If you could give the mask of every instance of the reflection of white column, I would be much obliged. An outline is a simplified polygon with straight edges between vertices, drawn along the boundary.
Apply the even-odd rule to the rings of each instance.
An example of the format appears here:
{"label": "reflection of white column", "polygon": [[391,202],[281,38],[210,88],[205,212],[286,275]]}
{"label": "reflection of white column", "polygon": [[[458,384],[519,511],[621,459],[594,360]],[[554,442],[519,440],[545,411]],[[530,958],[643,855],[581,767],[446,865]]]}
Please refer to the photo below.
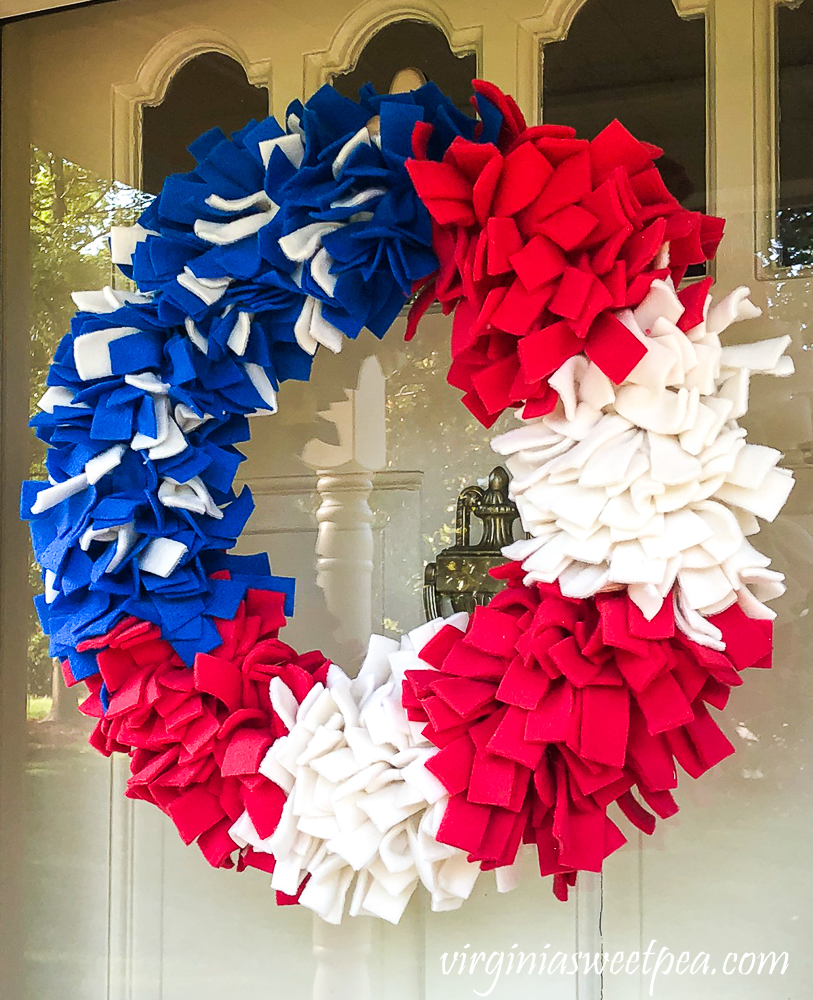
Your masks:
{"label": "reflection of white column", "polygon": [[372,585],[373,553],[372,512],[368,502],[372,487],[372,473],[360,468],[356,471],[329,472],[321,470],[316,485],[322,501],[316,516],[319,524],[316,549],[317,559],[317,585],[323,590],[328,611],[337,619],[336,641],[341,650],[342,666],[349,671],[360,665],[372,624]]}
{"label": "reflection of white column", "polygon": [[314,979],[313,1000],[371,1000],[369,968],[372,934],[371,917],[348,918],[339,926],[331,925],[314,916],[313,951],[316,961],[316,970]]}
{"label": "reflection of white column", "polygon": [[[579,872],[576,889],[576,953],[587,954],[591,957],[603,953],[602,921],[603,895],[603,875],[589,872]],[[576,992],[577,1000],[600,1000],[603,995],[603,973],[593,964],[588,971],[580,964],[576,977]]]}
{"label": "reflection of white column", "polygon": [[[373,550],[372,513],[369,505],[373,472],[385,465],[385,378],[376,357],[368,357],[361,365],[356,389],[346,391],[347,399],[333,404],[321,416],[336,426],[339,442],[337,446],[314,438],[303,450],[303,461],[318,473],[317,488],[322,502],[317,513],[317,583],[324,593],[327,607],[337,622],[335,639],[341,665],[350,672],[358,668],[371,631]],[[343,924],[334,927],[314,916],[313,947],[316,965],[312,1000],[370,1000],[371,993],[368,961],[371,949],[371,918],[347,918]]]}

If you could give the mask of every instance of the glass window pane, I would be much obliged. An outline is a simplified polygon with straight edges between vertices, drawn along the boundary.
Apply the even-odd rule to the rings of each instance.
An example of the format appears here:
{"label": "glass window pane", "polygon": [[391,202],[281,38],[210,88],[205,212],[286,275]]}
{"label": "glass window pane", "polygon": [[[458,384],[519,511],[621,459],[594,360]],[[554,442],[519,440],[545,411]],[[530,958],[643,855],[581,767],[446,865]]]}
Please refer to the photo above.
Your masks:
{"label": "glass window pane", "polygon": [[219,52],[206,52],[187,62],[173,77],[163,102],[156,106],[143,108],[142,141],[142,187],[147,191],[157,194],[167,174],[190,171],[194,166],[194,160],[187,148],[201,133],[219,126],[226,135],[242,127],[252,118],[261,120],[268,115],[268,93],[266,88],[254,86],[248,82],[243,68],[238,62]]}
{"label": "glass window pane", "polygon": [[778,111],[779,176],[777,218],[778,263],[785,267],[810,266],[813,262],[813,172],[811,168],[811,146],[810,124],[813,113],[813,6],[804,4],[794,9],[779,6],[777,13],[779,92]]}
{"label": "glass window pane", "polygon": [[470,111],[471,80],[477,76],[477,56],[473,52],[458,56],[453,53],[444,32],[428,22],[404,20],[383,27],[366,45],[354,70],[335,76],[331,83],[345,96],[355,98],[361,86],[370,81],[378,92],[389,92],[395,75],[401,70],[411,68],[418,70],[426,79],[432,81],[466,113]]}
{"label": "glass window pane", "polygon": [[703,18],[688,20],[680,18],[670,0],[589,0],[577,15],[565,41],[545,46],[544,55],[543,113],[545,121],[572,125],[581,137],[592,138],[617,116],[637,138],[662,146],[666,154],[657,162],[668,188],[687,208],[702,211],[706,208],[705,95],[705,22]]}

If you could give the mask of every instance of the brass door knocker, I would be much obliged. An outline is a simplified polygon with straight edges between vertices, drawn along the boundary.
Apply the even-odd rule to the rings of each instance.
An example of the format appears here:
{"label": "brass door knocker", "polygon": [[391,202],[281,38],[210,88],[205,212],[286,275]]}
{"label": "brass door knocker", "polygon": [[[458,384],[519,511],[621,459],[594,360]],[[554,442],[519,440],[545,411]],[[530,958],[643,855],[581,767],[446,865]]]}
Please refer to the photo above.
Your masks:
{"label": "brass door knocker", "polygon": [[[498,466],[490,472],[487,489],[476,485],[466,487],[459,495],[456,509],[455,544],[443,550],[425,567],[423,594],[425,616],[430,620],[449,613],[442,607],[445,600],[454,612],[472,612],[476,606],[485,604],[504,585],[489,575],[490,570],[506,561],[500,550],[513,541],[513,524],[519,517],[516,506],[508,495],[509,476],[505,469]],[[475,544],[471,544],[471,521],[472,513],[483,523],[482,538]]]}

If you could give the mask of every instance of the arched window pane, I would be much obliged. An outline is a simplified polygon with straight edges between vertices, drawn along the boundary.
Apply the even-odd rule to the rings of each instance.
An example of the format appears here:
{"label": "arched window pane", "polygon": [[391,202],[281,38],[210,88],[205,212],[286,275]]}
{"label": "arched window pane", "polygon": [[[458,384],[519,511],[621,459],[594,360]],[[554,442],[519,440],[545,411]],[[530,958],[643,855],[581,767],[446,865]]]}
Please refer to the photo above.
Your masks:
{"label": "arched window pane", "polygon": [[354,69],[334,77],[332,83],[341,94],[356,99],[360,87],[370,81],[378,92],[389,92],[394,76],[401,70],[411,68],[419,70],[427,80],[434,82],[463,112],[470,113],[471,82],[477,75],[477,58],[474,52],[458,56],[453,53],[444,32],[433,25],[423,21],[403,20],[386,26],[376,33],[363,50]]}
{"label": "arched window pane", "polygon": [[592,138],[616,116],[638,138],[656,144],[666,151],[658,165],[670,190],[688,209],[706,209],[705,66],[705,19],[682,20],[669,0],[589,0],[576,16],[566,40],[546,46],[544,53],[543,113],[545,121],[573,125],[583,137]]}
{"label": "arched window pane", "polygon": [[810,126],[813,115],[813,7],[806,3],[795,9],[784,7],[777,8],[779,83],[778,119],[779,175],[777,217],[777,237],[779,245],[779,264],[786,267],[813,266],[813,147]]}
{"label": "arched window pane", "polygon": [[268,116],[268,94],[266,88],[254,86],[248,82],[244,69],[238,62],[220,53],[208,51],[189,61],[174,75],[162,104],[143,108],[142,141],[142,187],[148,192],[157,193],[167,175],[192,169],[195,161],[186,147],[206,130],[218,126],[227,134],[240,128],[252,118],[260,120]]}

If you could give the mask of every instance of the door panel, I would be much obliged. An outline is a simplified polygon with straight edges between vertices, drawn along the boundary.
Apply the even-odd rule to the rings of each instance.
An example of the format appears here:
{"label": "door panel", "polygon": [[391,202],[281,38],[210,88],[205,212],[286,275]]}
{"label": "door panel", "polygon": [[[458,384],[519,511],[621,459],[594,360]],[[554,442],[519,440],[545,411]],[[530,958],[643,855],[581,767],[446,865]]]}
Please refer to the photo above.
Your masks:
{"label": "door panel", "polygon": [[[48,302],[56,332],[70,317],[65,275],[29,248],[31,146],[55,167],[84,178],[57,227],[86,250],[69,255],[80,285],[112,280],[101,237],[108,214],[132,214],[138,187],[138,103],[160,102],[175,69],[198,51],[224,52],[241,63],[251,84],[268,86],[276,114],[309,83],[351,69],[360,41],[392,13],[385,3],[315,0],[306,8],[247,0],[229,3],[121,0],[10,24],[4,29],[3,272],[4,305],[2,630],[2,837],[24,857],[16,887],[4,873],[0,902],[6,912],[25,896],[22,954],[28,981],[15,997],[132,1000],[308,997],[318,973],[342,986],[343,970],[366,966],[372,995],[390,1000],[461,1000],[477,992],[495,997],[598,1000],[603,986],[596,974],[511,972],[511,953],[543,955],[644,950],[653,938],[676,954],[789,951],[792,964],[780,983],[757,976],[662,976],[658,997],[804,997],[813,969],[806,942],[811,928],[810,766],[809,593],[812,472],[802,467],[789,509],[764,536],[791,585],[778,610],[776,670],[748,679],[724,717],[739,754],[702,781],[680,784],[681,813],[645,842],[632,831],[629,845],[608,862],[604,879],[585,880],[573,903],[558,904],[527,858],[528,879],[513,893],[500,897],[486,874],[462,911],[434,915],[418,895],[397,928],[360,922],[339,932],[325,932],[303,908],[276,908],[264,874],[212,871],[155,809],[124,800],[125,762],[108,763],[84,746],[87,727],[64,691],[60,720],[26,722],[20,673],[31,639],[24,528],[16,522],[16,486],[38,454],[24,431],[29,389],[40,377],[44,333],[34,319]],[[381,343],[366,333],[337,356],[320,355],[310,384],[284,386],[278,416],[254,420],[241,474],[257,504],[239,550],[268,551],[275,571],[298,579],[297,611],[286,638],[301,650],[318,646],[348,668],[358,663],[369,630],[395,635],[421,623],[423,565],[451,540],[457,494],[498,464],[487,442],[513,422],[508,416],[487,433],[471,418],[447,383],[449,320],[430,314],[415,341],[404,344],[402,320]],[[717,0],[710,44],[715,91],[710,124],[709,208],[731,218],[731,234],[716,269],[724,291],[753,274],[753,108],[741,100],[763,68],[752,56],[750,15],[740,0]],[[447,33],[453,52],[475,51],[480,72],[510,91],[538,93],[539,41],[561,36],[579,3],[512,0],[497,5],[426,1],[425,16]],[[810,437],[810,375],[799,327],[808,310],[809,283],[762,282],[756,293],[767,314],[754,328],[765,337],[794,332],[799,376],[776,386],[754,384],[750,424],[756,438],[799,456]],[[604,975],[603,995],[613,1000],[648,994],[648,977]],[[82,230],[80,192],[104,190],[97,229]],[[493,953],[505,953],[502,967],[486,966]]]}

